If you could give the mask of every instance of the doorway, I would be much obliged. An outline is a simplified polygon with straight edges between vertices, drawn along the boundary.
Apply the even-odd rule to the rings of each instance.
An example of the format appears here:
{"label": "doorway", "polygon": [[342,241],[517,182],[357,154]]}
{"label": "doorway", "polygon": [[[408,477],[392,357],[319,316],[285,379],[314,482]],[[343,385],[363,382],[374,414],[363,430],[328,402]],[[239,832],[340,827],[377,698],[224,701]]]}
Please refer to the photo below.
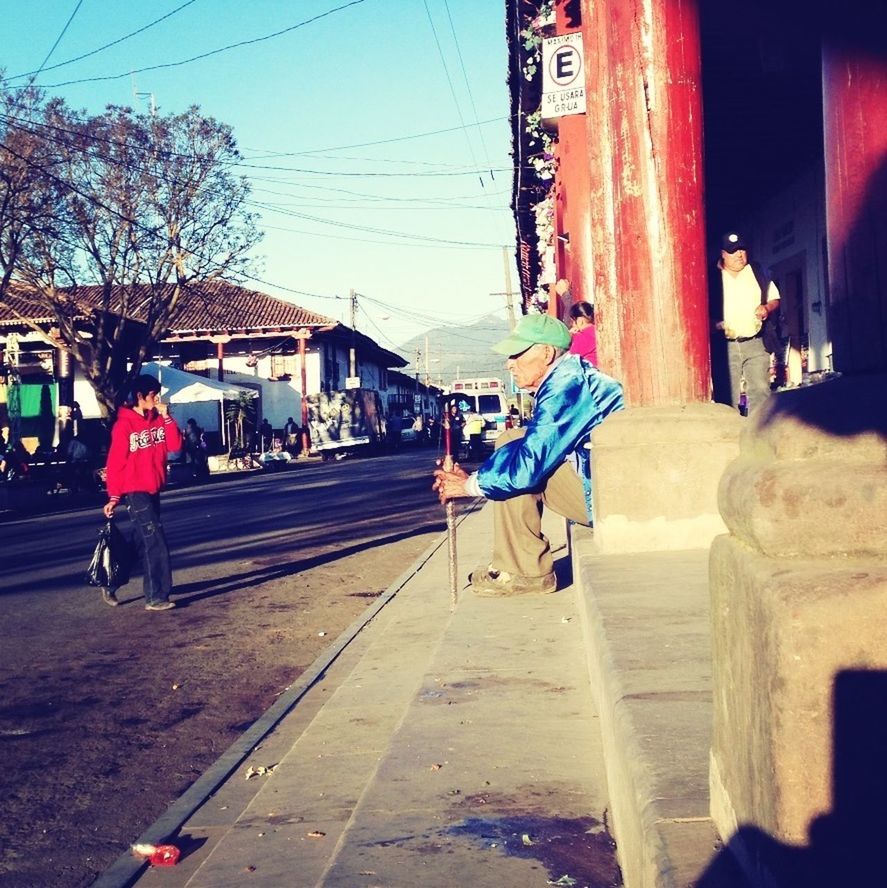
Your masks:
{"label": "doorway", "polygon": [[777,383],[789,386],[797,386],[801,384],[807,371],[807,359],[809,347],[809,321],[807,309],[805,273],[806,265],[806,251],[801,251],[771,267],[771,275],[780,293],[783,334],[788,337],[783,354],[779,356],[777,361],[784,369],[781,378],[777,367]]}

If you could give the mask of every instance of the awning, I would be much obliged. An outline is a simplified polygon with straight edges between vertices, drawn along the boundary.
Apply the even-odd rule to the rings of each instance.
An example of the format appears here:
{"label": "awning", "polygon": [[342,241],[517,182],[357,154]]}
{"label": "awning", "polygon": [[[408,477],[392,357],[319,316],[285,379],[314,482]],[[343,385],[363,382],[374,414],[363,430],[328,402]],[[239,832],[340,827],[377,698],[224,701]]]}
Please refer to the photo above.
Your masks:
{"label": "awning", "polygon": [[245,387],[213,380],[171,367],[152,362],[143,365],[142,372],[155,376],[161,384],[161,395],[168,403],[191,403],[209,401],[236,400],[244,393],[250,398],[258,397],[258,391]]}

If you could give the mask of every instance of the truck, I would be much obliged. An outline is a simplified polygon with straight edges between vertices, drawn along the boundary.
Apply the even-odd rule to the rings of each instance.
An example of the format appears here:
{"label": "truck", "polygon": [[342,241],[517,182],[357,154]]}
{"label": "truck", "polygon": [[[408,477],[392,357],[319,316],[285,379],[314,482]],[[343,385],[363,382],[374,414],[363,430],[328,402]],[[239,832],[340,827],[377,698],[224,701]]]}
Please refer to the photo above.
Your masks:
{"label": "truck", "polygon": [[509,411],[504,385],[500,379],[490,377],[457,379],[453,381],[448,395],[444,396],[444,401],[448,404],[457,403],[463,414],[474,413],[480,415],[484,420],[483,445],[491,450],[496,439],[509,425]]}
{"label": "truck", "polygon": [[347,389],[310,395],[306,398],[309,428],[312,450],[320,454],[325,460],[351,452],[364,451],[370,452],[382,447],[386,438],[386,426],[381,398],[377,391],[370,389]]}

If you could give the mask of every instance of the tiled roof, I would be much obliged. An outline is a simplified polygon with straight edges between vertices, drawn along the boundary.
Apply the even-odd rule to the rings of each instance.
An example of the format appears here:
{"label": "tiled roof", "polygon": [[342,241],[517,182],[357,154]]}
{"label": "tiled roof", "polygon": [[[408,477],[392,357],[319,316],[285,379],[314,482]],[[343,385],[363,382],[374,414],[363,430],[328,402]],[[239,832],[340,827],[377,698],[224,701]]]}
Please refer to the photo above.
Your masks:
{"label": "tiled roof", "polygon": [[[171,334],[315,327],[335,325],[336,321],[273,296],[223,281],[215,281],[185,288],[171,319]],[[21,323],[9,306],[38,323],[50,323],[53,319],[40,304],[28,298],[27,291],[15,286],[0,305],[0,327]],[[72,288],[64,292],[79,309],[78,313],[85,319],[100,302],[103,290],[98,286]],[[120,287],[112,300],[111,310],[120,309],[122,295],[127,292],[130,306],[128,316],[138,320],[145,318],[138,308],[148,294],[148,288],[140,286],[125,291]],[[174,285],[165,285],[171,290]]]}
{"label": "tiled roof", "polygon": [[[36,324],[49,324],[55,322],[55,316],[47,312],[45,304],[38,303],[32,297],[29,290],[14,282],[9,285],[6,295],[0,301],[0,328],[17,326],[22,323],[19,316],[23,316]],[[74,316],[85,319],[89,316],[86,310],[78,310]]]}

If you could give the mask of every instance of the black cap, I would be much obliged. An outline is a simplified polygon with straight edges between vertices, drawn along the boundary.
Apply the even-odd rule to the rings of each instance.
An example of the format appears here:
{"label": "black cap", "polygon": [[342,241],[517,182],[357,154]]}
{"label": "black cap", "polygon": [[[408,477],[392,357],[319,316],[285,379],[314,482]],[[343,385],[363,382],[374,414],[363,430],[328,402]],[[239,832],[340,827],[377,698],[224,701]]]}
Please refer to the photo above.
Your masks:
{"label": "black cap", "polygon": [[728,253],[733,253],[739,250],[747,250],[748,248],[745,240],[743,236],[736,232],[728,232],[721,238],[721,249]]}

